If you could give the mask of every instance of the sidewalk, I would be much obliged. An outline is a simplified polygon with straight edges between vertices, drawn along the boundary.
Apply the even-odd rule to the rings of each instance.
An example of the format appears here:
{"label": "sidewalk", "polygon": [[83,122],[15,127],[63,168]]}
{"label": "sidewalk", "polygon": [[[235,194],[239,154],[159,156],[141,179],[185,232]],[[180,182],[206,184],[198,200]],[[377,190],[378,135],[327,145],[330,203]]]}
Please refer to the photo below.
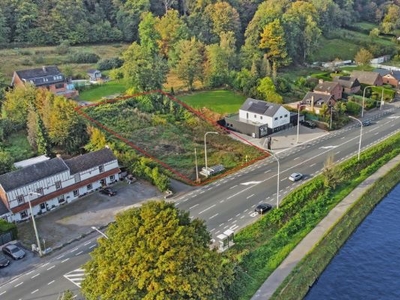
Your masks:
{"label": "sidewalk", "polygon": [[400,155],[399,155],[383,166],[379,170],[369,177],[362,183],[350,194],[333,209],[291,252],[288,256],[281,264],[267,279],[251,299],[254,300],[263,299],[261,300],[269,299],[284,280],[291,272],[294,268],[313,248],[337,221],[345,215],[348,208],[352,206],[370,187],[373,183],[391,170],[396,164],[400,163]]}

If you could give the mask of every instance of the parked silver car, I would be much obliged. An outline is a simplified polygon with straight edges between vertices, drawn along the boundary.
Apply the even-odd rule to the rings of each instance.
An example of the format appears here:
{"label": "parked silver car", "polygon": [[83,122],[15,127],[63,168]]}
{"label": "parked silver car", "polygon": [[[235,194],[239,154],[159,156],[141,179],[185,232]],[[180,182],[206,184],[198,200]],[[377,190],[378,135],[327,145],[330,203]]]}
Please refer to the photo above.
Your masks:
{"label": "parked silver car", "polygon": [[0,267],[5,267],[9,265],[10,261],[6,258],[4,254],[0,253]]}
{"label": "parked silver car", "polygon": [[3,250],[3,253],[9,256],[15,260],[22,259],[26,254],[24,250],[17,246],[12,244],[11,244],[3,247],[2,252]]}

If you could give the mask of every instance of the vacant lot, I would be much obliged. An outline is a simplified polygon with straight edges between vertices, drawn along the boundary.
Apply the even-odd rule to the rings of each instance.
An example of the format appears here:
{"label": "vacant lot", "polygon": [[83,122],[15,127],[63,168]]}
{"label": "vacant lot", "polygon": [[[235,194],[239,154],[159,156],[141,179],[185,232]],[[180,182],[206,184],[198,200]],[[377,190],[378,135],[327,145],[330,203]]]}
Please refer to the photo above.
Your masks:
{"label": "vacant lot", "polygon": [[[202,163],[204,155],[204,136],[206,132],[218,132],[218,135],[214,134],[207,135],[207,153],[209,166],[221,164],[228,170],[239,167],[249,161],[263,158],[265,154],[256,148],[231,138],[224,130],[210,124],[167,97],[159,95],[152,95],[152,97],[144,96],[122,100],[118,100],[114,103],[101,104],[97,106],[82,108],[89,117],[101,123],[109,134],[109,138],[116,138],[115,133],[143,154],[152,157],[169,166],[168,168],[178,176],[194,180],[196,175],[195,164],[195,149],[197,150],[198,162]],[[200,164],[199,169],[204,166]]]}
{"label": "vacant lot", "polygon": [[186,103],[192,107],[198,109],[205,107],[217,113],[226,114],[237,113],[239,109],[244,102],[246,98],[246,96],[238,94],[232,91],[228,90],[216,90],[212,91],[197,92],[181,96],[177,96],[177,98]]}

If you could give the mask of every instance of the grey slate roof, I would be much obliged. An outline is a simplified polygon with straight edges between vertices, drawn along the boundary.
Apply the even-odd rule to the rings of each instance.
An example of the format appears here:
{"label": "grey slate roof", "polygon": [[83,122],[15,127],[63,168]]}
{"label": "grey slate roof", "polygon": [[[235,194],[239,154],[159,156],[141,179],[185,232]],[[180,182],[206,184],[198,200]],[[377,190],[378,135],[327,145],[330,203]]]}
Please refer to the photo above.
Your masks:
{"label": "grey slate roof", "polygon": [[305,96],[301,102],[302,103],[306,104],[311,105],[311,101],[313,96],[314,98],[314,106],[321,107],[324,103],[328,105],[328,102],[332,99],[332,95],[328,95],[319,93],[312,92],[308,92]]}
{"label": "grey slate roof", "polygon": [[68,167],[61,158],[54,158],[49,160],[45,161],[32,165],[26,167],[15,171],[0,175],[0,183],[6,192],[13,190],[17,188],[37,181],[51,176],[57,174],[68,171]]}
{"label": "grey slate roof", "polygon": [[395,79],[400,80],[400,71],[393,70],[389,70],[380,68],[378,69],[376,69],[372,71],[378,73],[382,76],[390,75],[395,78]]}
{"label": "grey slate roof", "polygon": [[339,85],[339,83],[337,82],[332,82],[324,81],[326,82],[318,83],[317,85],[314,89],[314,91],[318,92],[324,92],[329,93],[331,94],[335,87]]}
{"label": "grey slate roof", "polygon": [[333,78],[334,81],[339,83],[342,87],[347,88],[353,88],[361,85],[360,84],[360,83],[356,77],[346,76],[339,76]]}
{"label": "grey slate roof", "polygon": [[16,71],[16,73],[23,81],[34,84],[36,86],[48,85],[58,83],[65,82],[65,77],[60,71],[57,66],[43,66],[45,67],[25,70]]}
{"label": "grey slate roof", "polygon": [[113,161],[117,159],[113,153],[109,148],[105,148],[100,150],[92,152],[82,155],[66,160],[65,159],[65,164],[69,167],[71,175],[102,165]]}
{"label": "grey slate roof", "polygon": [[240,109],[246,111],[263,115],[271,117],[273,117],[281,106],[279,104],[266,102],[266,101],[254,99],[252,98],[247,98],[243,105],[242,105]]}

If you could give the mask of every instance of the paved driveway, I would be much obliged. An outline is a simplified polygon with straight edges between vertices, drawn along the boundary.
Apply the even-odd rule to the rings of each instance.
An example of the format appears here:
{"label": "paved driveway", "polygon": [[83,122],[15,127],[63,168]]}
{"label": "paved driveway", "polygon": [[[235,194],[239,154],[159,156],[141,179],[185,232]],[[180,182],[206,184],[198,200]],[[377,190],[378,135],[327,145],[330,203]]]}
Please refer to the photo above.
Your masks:
{"label": "paved driveway", "polygon": [[[143,181],[138,181],[133,184],[128,184],[125,182],[118,182],[111,187],[119,193],[112,197],[95,192],[86,196],[80,198],[69,204],[67,204],[36,218],[36,222],[43,249],[50,247],[54,249],[59,247],[81,236],[93,231],[92,226],[101,227],[106,225],[114,220],[116,214],[120,211],[133,206],[137,206],[146,200],[162,198],[162,194],[153,186]],[[19,239],[27,249],[31,250],[31,244],[36,244],[36,240],[32,224],[30,221],[18,224]]]}

